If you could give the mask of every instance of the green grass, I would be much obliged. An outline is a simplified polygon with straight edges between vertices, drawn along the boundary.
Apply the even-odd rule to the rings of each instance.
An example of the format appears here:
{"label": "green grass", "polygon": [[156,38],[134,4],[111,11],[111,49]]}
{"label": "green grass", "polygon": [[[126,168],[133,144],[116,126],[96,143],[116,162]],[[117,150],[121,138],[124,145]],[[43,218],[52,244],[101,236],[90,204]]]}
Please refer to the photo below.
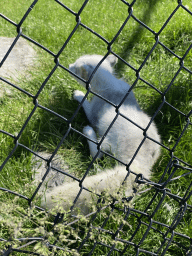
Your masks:
{"label": "green grass", "polygon": [[[23,33],[57,54],[76,24],[74,16],[55,2],[42,0],[37,3],[22,26]],[[46,235],[51,244],[55,240],[50,230],[51,221],[47,216],[33,209],[29,212],[26,201],[4,192],[0,193],[0,202],[3,206],[0,211],[0,237],[7,240],[11,237],[23,237],[44,236],[46,231]],[[36,151],[45,151],[52,153],[69,127],[63,120],[50,113],[38,108],[25,129],[19,142]],[[111,41],[128,15],[127,8],[121,1],[114,0],[110,1],[90,1],[85,8],[81,15],[81,22],[108,40]],[[38,98],[38,103],[69,119],[71,118],[78,105],[72,98],[73,90],[82,89],[64,69],[58,68],[45,86]],[[131,18],[112,46],[113,51],[131,64],[134,68],[138,69],[155,43],[154,35]],[[33,194],[35,188],[31,181],[32,169],[31,154],[19,146],[12,157],[7,163],[0,174],[0,187],[7,188],[29,197]],[[140,76],[164,93],[179,67],[179,60],[158,44],[139,74]],[[13,88],[13,95],[0,100],[0,128],[14,135],[18,134],[27,117],[34,107],[32,99]],[[179,56],[182,57],[191,43],[192,31],[191,33],[192,18],[190,14],[180,8],[159,36],[159,40]],[[65,68],[83,54],[99,54],[103,55],[107,53],[107,45],[100,39],[83,28],[79,27],[58,59]],[[70,170],[81,177],[91,161],[86,141],[83,137],[71,131],[69,135],[60,148],[58,152],[63,158]],[[133,9],[135,16],[156,32],[160,30],[165,21],[177,5],[177,0],[163,1],[136,1]],[[165,104],[155,119],[164,145],[170,148],[174,146],[185,125],[185,118],[176,111]],[[191,76],[187,71],[182,70],[166,95],[166,101],[183,113],[188,114],[192,107],[192,87]],[[33,45],[38,54],[37,62],[30,72],[31,78],[22,77],[17,85],[35,95],[55,64],[52,56]],[[152,116],[162,101],[161,95],[141,81],[139,81],[133,91],[141,107]],[[9,1],[1,0],[1,13],[18,23],[32,2],[27,0],[20,2],[13,0]],[[170,225],[180,207],[176,200],[166,196],[162,205],[152,219]],[[190,125],[175,150],[174,155],[192,166],[192,145],[191,141],[192,129]],[[60,235],[58,245],[63,247],[67,244],[70,249],[76,248],[84,238],[63,225],[58,225]],[[100,241],[110,245],[114,243],[110,235],[94,230],[92,235],[81,250],[81,256],[90,253],[96,237]],[[140,247],[149,251],[156,252],[163,240],[163,236],[151,229],[145,240]],[[173,194],[183,197],[190,183],[191,175],[187,175],[167,185]],[[130,238],[138,224],[137,214],[129,216],[118,237],[126,240]],[[0,163],[1,165],[14,146],[13,140],[8,136],[0,134]],[[169,160],[170,156],[166,149],[162,149],[162,155],[155,167],[153,173],[153,181],[159,180]],[[136,78],[134,71],[119,61],[116,68],[117,75],[132,84]],[[174,231],[192,237],[192,225],[189,211],[185,212],[184,218]],[[105,229],[115,233],[125,215],[115,210],[106,223]],[[147,193],[144,193],[135,200],[134,208],[143,211],[156,191],[152,190]],[[0,17],[0,36],[15,37],[16,31],[15,27]],[[81,109],[71,125],[81,133],[84,126],[88,124],[84,113]],[[98,167],[103,169],[115,163],[107,157],[94,164],[92,173],[95,173]],[[165,255],[186,255],[185,250],[173,243]],[[64,3],[76,13],[84,1],[68,1]],[[105,217],[109,212],[105,211],[96,218],[93,224],[98,227],[102,226]],[[110,249],[97,245],[93,255],[107,255]],[[142,225],[132,242],[139,243],[146,229],[145,225]],[[46,248],[40,243],[35,246],[31,245],[32,250],[47,255]],[[161,198],[159,193],[147,212],[152,214]],[[190,51],[184,61],[185,67],[191,70],[191,63],[192,51]],[[189,247],[187,239],[175,235],[175,239],[184,245]],[[84,220],[75,226],[76,230],[85,228],[88,221]],[[168,229],[153,223],[153,227],[158,229],[165,233]],[[129,245],[127,252],[131,255],[136,255],[134,247]],[[192,11],[192,2],[186,0],[182,3]],[[115,247],[123,251],[124,245],[118,241]],[[178,176],[188,171],[179,169],[174,176]],[[10,243],[0,242],[0,250]],[[143,222],[149,223],[148,218],[142,218]],[[192,204],[190,197],[186,203]],[[168,179],[168,173],[163,179]],[[65,255],[62,251],[57,254]],[[119,255],[115,251],[112,255]],[[21,253],[14,253],[18,255],[25,255]],[[144,252],[138,255],[146,255]],[[38,198],[35,203],[39,204]],[[17,240],[15,246],[18,247]]]}

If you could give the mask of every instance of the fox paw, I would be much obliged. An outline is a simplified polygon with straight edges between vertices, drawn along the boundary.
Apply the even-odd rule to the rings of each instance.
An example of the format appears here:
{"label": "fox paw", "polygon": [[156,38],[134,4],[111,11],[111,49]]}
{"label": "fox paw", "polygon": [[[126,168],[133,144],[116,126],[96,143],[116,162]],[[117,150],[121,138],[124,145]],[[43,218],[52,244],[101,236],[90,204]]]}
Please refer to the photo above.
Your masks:
{"label": "fox paw", "polygon": [[82,91],[78,90],[75,90],[73,93],[73,99],[78,100],[76,101],[81,102],[85,95]]}
{"label": "fox paw", "polygon": [[96,139],[96,135],[95,132],[92,127],[88,126],[85,126],[83,129],[83,134],[84,134],[88,137],[94,140]]}

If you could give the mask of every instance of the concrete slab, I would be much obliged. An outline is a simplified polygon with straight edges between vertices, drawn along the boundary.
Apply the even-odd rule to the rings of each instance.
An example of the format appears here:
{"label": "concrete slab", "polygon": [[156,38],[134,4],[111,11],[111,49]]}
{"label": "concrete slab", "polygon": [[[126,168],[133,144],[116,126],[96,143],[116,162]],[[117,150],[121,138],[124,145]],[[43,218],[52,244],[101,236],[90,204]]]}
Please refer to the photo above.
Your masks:
{"label": "concrete slab", "polygon": [[[36,56],[36,52],[35,51],[29,44],[30,43],[26,40],[20,37],[7,58],[0,69],[0,76],[6,79],[17,82],[19,77],[27,73],[27,69],[28,71],[34,64],[34,60]],[[0,37],[0,62],[1,62],[15,38]],[[5,93],[7,94],[11,94],[11,86],[10,86],[5,83],[1,81],[0,82],[0,97],[2,97]]]}

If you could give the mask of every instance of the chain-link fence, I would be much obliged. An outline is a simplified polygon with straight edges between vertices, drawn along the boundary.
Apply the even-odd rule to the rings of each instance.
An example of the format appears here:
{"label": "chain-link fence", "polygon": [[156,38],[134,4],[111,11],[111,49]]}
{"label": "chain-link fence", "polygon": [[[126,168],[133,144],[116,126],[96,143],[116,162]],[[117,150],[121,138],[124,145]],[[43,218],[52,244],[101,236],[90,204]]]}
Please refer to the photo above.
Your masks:
{"label": "chain-link fence", "polygon": [[[190,15],[192,20],[192,12],[179,0],[157,33],[134,15],[134,6],[137,1],[128,2],[123,0],[119,1],[124,5],[127,16],[116,35],[109,41],[86,25],[81,20],[81,16],[90,0],[84,1],[76,13],[61,1],[55,0],[55,4],[69,12],[74,19],[76,23],[70,34],[60,49],[56,54],[24,33],[24,23],[39,0],[35,0],[27,10],[20,21],[16,23],[1,13],[0,19],[6,21],[16,29],[17,35],[11,46],[1,61],[0,67],[2,67],[19,39],[24,38],[51,56],[53,60],[54,66],[34,95],[20,86],[2,77],[0,79],[5,85],[13,87],[27,96],[34,105],[32,110],[25,120],[18,134],[14,135],[3,129],[0,132],[3,136],[11,138],[14,145],[8,155],[2,162],[0,169],[1,172],[11,160],[19,147],[40,159],[47,164],[47,169],[43,175],[42,180],[28,197],[6,187],[1,187],[2,194],[11,194],[15,198],[21,198],[21,207],[26,208],[25,201],[31,210],[30,214],[23,213],[23,218],[33,220],[33,214],[38,214],[40,220],[44,220],[46,213],[38,203],[34,207],[33,203],[47,176],[51,170],[72,178],[79,183],[79,192],[76,197],[74,203],[75,204],[83,190],[88,190],[83,185],[83,181],[88,175],[96,160],[96,157],[91,160],[82,178],[77,177],[56,167],[52,163],[60,148],[67,139],[72,131],[80,136],[86,136],[72,125],[83,104],[83,101],[79,104],[72,116],[68,118],[42,105],[38,101],[39,96],[44,94],[44,89],[56,70],[60,68],[64,75],[71,72],[68,68],[60,63],[59,57],[64,52],[68,44],[79,28],[99,38],[105,44],[106,52],[104,58],[111,54],[117,57],[120,61],[119,70],[123,67],[128,67],[137,76],[131,85],[131,89],[126,93],[120,105],[125,101],[131,91],[141,82],[158,94],[159,102],[148,125],[143,131],[143,140],[134,154],[132,159],[126,166],[128,180],[130,173],[135,175],[136,184],[144,184],[144,190],[139,192],[141,196],[150,195],[142,208],[137,208],[137,201],[133,205],[128,202],[133,198],[124,198],[119,202],[113,200],[103,207],[101,199],[97,210],[89,214],[86,219],[73,218],[62,213],[55,214],[53,222],[49,221],[50,216],[46,220],[48,224],[42,224],[42,229],[46,229],[44,235],[38,230],[37,235],[24,237],[19,233],[13,237],[6,237],[6,231],[0,240],[4,247],[2,255],[22,255],[26,254],[41,255],[66,255],[101,255],[192,255],[192,239],[190,235],[190,223],[192,205],[190,205],[192,182],[184,183],[181,197],[177,190],[172,188],[172,184],[184,178],[191,179],[192,166],[174,154],[183,137],[191,127],[192,123],[190,120],[192,109],[185,114],[167,100],[167,96],[171,91],[175,82],[182,71],[192,75],[190,68],[185,66],[184,62],[192,47],[191,43],[181,57],[161,41],[161,35],[172,19],[177,17],[178,11],[182,10]],[[67,130],[49,157],[45,158],[31,147],[21,141],[22,136],[31,120],[38,109],[52,114],[66,124]],[[123,55],[118,55],[113,49],[113,45],[126,26],[129,26],[129,20],[133,20],[149,33],[154,38],[154,43],[141,64],[136,68],[126,60]],[[158,180],[149,180],[142,175],[134,173],[129,168],[146,138],[161,145],[162,149],[169,155],[169,160]],[[160,47],[179,62],[171,80],[164,91],[159,90],[155,85],[143,78],[141,74],[157,47]],[[182,130],[171,148],[152,139],[147,136],[147,130],[153,121],[164,107],[168,107],[178,115],[182,121]],[[34,251],[34,246],[43,246],[47,249],[46,253],[39,253]],[[87,96],[94,93],[87,82]],[[107,156],[119,161],[116,157],[104,152]],[[102,148],[102,142],[98,147],[98,155]],[[177,206],[172,214],[173,205]],[[106,133],[111,129],[113,122]],[[177,227],[188,227],[182,229]],[[117,110],[117,115],[121,114]]]}

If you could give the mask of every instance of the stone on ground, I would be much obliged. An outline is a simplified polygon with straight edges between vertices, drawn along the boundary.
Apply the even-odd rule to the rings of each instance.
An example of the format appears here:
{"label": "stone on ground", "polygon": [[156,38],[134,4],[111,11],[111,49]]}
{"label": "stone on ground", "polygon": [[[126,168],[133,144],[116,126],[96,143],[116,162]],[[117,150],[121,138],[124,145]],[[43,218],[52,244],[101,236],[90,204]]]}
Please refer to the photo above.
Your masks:
{"label": "stone on ground", "polygon": [[[30,43],[26,40],[20,37],[7,58],[3,64],[0,68],[0,77],[1,77],[8,80],[9,81],[17,82],[19,78],[20,77],[25,76],[27,75],[27,71],[34,65],[34,62],[36,54],[35,50],[28,44]],[[0,37],[0,63],[1,63],[5,55],[13,42],[15,38]],[[9,94],[9,96],[12,92],[12,87],[6,83],[0,80],[0,99],[5,94]]]}
{"label": "stone on ground", "polygon": [[[61,185],[68,180],[66,175],[63,174],[57,171],[51,169],[48,174],[40,190],[40,191],[47,192],[51,191],[54,187]],[[38,185],[41,181],[48,167],[47,166],[47,162],[38,157],[34,155],[33,154],[32,161],[32,170],[34,173],[34,178],[33,176],[36,185]],[[56,168],[67,173],[69,172],[69,167],[65,164],[63,158],[62,160],[61,156],[57,155],[52,161],[51,163],[53,167],[57,167]],[[49,159],[51,156],[51,154],[44,152],[35,152],[39,155],[45,159]]]}

